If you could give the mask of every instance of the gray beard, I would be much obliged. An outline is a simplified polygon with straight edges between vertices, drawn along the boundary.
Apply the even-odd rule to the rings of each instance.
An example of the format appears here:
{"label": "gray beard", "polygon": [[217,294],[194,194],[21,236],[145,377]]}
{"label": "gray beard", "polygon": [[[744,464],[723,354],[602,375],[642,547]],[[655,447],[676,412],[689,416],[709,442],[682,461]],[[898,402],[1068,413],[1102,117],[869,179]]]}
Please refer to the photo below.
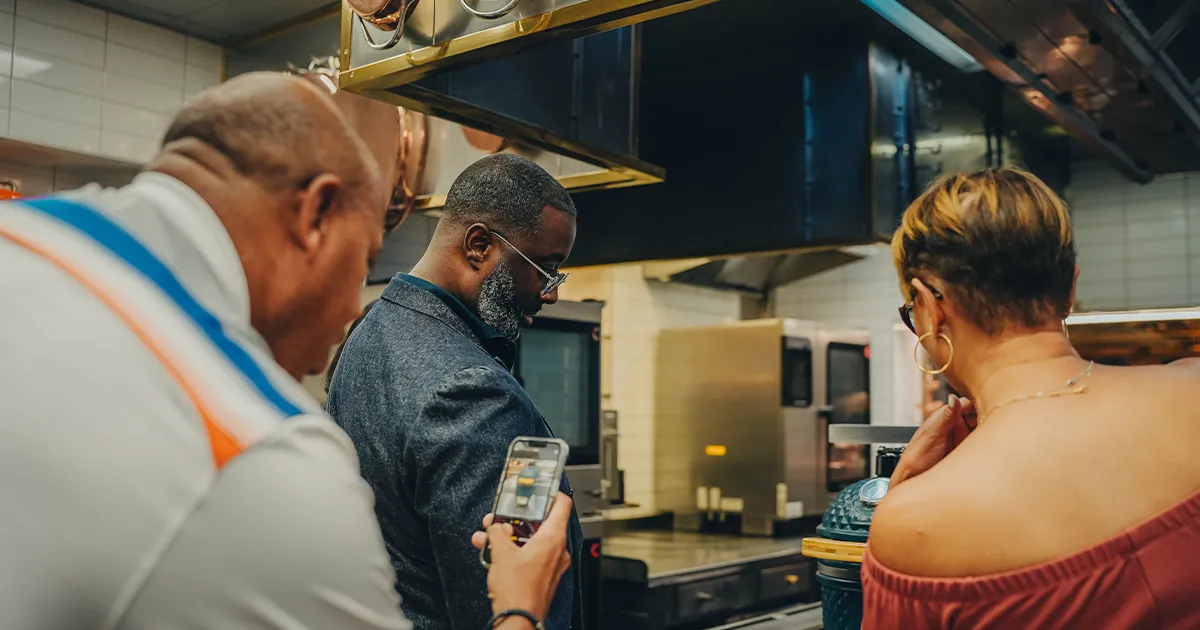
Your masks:
{"label": "gray beard", "polygon": [[478,300],[479,315],[483,321],[511,341],[516,342],[520,335],[520,330],[525,314],[517,299],[514,279],[506,260],[501,260],[483,282]]}

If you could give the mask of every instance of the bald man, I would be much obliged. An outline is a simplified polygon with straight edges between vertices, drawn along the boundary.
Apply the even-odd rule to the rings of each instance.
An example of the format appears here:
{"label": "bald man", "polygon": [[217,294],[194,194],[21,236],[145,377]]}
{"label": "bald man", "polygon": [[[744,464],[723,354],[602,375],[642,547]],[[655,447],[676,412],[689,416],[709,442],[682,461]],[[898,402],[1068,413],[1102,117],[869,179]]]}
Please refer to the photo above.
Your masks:
{"label": "bald man", "polygon": [[[323,370],[331,348],[358,311],[359,290],[380,244],[388,191],[368,150],[329,96],[300,79],[260,74],[243,76],[196,98],[169,127],[161,153],[131,185],[111,191],[94,186],[46,198],[0,204],[0,504],[0,628],[35,630],[58,628],[253,628],[406,629],[367,485],[360,479],[353,447],[295,380]],[[563,532],[533,553],[509,550],[500,569],[525,575],[495,593],[503,605],[544,613],[561,571]],[[531,626],[517,615],[496,626],[514,630]]]}

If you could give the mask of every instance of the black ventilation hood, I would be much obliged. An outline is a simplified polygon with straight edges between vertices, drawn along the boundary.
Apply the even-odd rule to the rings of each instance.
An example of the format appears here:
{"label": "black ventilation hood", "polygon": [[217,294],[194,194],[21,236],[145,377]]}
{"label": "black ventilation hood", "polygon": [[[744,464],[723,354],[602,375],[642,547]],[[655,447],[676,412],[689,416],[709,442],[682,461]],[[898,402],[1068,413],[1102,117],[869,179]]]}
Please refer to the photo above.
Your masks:
{"label": "black ventilation hood", "polygon": [[666,182],[635,188],[578,193],[579,236],[569,264],[581,266],[640,261],[706,259],[706,264],[673,279],[760,292],[824,266],[856,260],[841,249],[888,240],[902,212],[922,188],[941,172],[1018,162],[1036,171],[1057,188],[1065,186],[1069,160],[1068,139],[1047,135],[1044,120],[1012,97],[985,71],[966,76],[933,56],[859,2],[820,2],[804,0],[759,0],[751,13],[742,2],[721,2],[642,25],[640,119],[640,158],[666,168]]}
{"label": "black ventilation hood", "polygon": [[1048,118],[1067,130],[1075,139],[1137,182],[1149,181],[1154,174],[1200,170],[1200,10],[1200,2],[1184,0],[901,0],[903,4],[968,52]]}

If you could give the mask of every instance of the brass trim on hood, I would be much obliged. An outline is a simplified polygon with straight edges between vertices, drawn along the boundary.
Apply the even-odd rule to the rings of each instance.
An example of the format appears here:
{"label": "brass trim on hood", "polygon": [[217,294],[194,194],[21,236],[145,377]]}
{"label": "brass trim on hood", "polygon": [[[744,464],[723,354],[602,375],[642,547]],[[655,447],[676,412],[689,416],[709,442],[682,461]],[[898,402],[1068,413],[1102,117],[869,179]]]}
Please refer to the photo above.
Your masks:
{"label": "brass trim on hood", "polygon": [[450,67],[512,54],[536,41],[562,37],[576,38],[664,17],[713,3],[718,0],[587,0],[462,36],[355,68],[350,67],[350,46],[353,34],[352,24],[355,14],[345,2],[342,7],[342,52],[344,56],[340,83],[344,88],[357,91],[387,89],[413,82],[430,74]]}
{"label": "brass trim on hood", "polygon": [[[406,84],[390,90],[355,90],[360,94],[402,107],[469,126],[567,157],[595,165],[603,170],[594,171],[560,179],[568,189],[576,191],[606,189],[657,183],[665,180],[666,170],[662,167],[617,152],[588,145],[536,126],[464,103],[440,93]],[[348,73],[341,73],[343,80]]]}

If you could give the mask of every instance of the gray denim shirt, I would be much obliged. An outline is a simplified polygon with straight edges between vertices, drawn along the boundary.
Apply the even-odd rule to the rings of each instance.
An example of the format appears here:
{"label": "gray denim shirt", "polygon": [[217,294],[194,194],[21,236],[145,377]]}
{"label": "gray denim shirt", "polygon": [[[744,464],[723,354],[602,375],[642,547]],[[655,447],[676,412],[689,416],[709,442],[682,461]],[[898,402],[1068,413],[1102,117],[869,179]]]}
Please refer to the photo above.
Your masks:
{"label": "gray denim shirt", "polygon": [[[362,473],[375,492],[377,513],[394,569],[403,610],[417,630],[482,630],[491,615],[484,568],[469,540],[492,505],[508,445],[515,436],[552,436],[544,419],[510,371],[516,348],[451,295],[424,281],[401,273],[391,281],[380,299],[347,341],[331,382],[326,410],[354,441],[361,463]],[[573,513],[567,538],[574,565],[561,582],[544,625],[551,630],[582,630],[577,574],[583,534]],[[564,474],[562,490],[571,492]]]}

